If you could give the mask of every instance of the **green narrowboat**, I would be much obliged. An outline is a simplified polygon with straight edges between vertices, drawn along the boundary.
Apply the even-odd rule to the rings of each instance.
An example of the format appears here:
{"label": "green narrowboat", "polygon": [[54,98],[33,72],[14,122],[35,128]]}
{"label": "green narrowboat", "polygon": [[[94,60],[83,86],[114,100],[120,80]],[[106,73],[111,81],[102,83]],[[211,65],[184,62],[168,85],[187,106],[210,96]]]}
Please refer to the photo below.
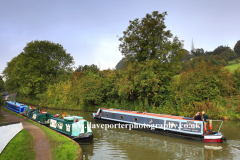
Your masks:
{"label": "green narrowboat", "polygon": [[67,117],[61,118],[56,117],[52,117],[49,121],[50,123],[49,127],[54,130],[59,132],[69,137],[77,142],[81,144],[87,144],[92,143],[93,139],[93,133],[89,122],[83,119],[83,117],[75,116],[71,116]]}
{"label": "green narrowboat", "polygon": [[27,117],[30,118],[32,117],[34,112],[38,111],[38,109],[35,109],[31,107],[28,107],[24,108],[24,110],[22,114]]}
{"label": "green narrowboat", "polygon": [[40,111],[39,112],[39,107],[36,109],[31,108],[33,107],[26,107],[24,110],[23,115],[26,116],[31,119],[43,125],[44,125],[48,126],[49,124],[49,119],[52,118],[52,114],[46,112]]}

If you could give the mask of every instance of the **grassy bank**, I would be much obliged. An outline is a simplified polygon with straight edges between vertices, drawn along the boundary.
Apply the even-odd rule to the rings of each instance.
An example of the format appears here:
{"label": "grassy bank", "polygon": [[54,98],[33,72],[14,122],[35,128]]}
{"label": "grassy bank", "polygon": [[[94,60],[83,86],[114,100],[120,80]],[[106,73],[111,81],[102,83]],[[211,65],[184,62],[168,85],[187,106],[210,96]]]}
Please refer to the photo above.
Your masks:
{"label": "grassy bank", "polygon": [[40,128],[44,131],[47,138],[50,143],[51,147],[52,159],[55,160],[61,160],[70,159],[72,160],[77,159],[81,159],[82,155],[82,151],[80,147],[77,143],[70,139],[64,136],[63,136],[56,132],[44,126],[40,125],[39,124],[28,119],[25,120],[30,123],[35,125]]}
{"label": "grassy bank", "polygon": [[5,122],[3,120],[4,118],[2,114],[0,114],[0,123],[1,123]]}
{"label": "grassy bank", "polygon": [[[82,157],[82,151],[80,146],[74,141],[52,130],[44,126],[40,125],[39,124],[28,119],[25,119],[25,121],[35,125],[43,130],[51,146],[52,159],[55,160],[61,160],[70,159],[72,160],[77,159],[81,159]],[[24,118],[24,117],[20,115],[5,108],[1,108],[5,111],[9,113],[17,116],[20,118]]]}
{"label": "grassy bank", "polygon": [[14,160],[20,160],[22,159],[27,160],[31,160],[35,159],[36,155],[36,153],[34,147],[34,140],[33,136],[26,130],[24,129],[16,135],[8,144],[3,151],[0,156],[0,160],[5,160],[9,159]]}
{"label": "grassy bank", "polygon": [[236,69],[240,67],[240,63],[235,63],[237,64],[232,63],[229,65],[224,67],[224,68],[229,69],[230,72],[234,72]]}

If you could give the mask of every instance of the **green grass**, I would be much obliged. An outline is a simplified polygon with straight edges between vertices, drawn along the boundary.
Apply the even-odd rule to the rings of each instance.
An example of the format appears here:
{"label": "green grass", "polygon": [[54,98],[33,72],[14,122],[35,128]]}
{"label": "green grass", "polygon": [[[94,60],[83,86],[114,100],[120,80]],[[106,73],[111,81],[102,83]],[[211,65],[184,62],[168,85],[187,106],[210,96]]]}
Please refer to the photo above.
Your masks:
{"label": "green grass", "polygon": [[236,64],[234,64],[223,67],[230,70],[230,72],[235,72],[233,71],[240,67],[240,63]]}
{"label": "green grass", "polygon": [[40,128],[44,131],[47,138],[50,143],[51,147],[52,159],[55,160],[61,160],[70,159],[68,160],[80,159],[80,158],[82,154],[80,151],[81,150],[79,145],[75,142],[72,141],[72,140],[65,137],[48,128],[30,120],[26,119],[26,121],[30,123],[35,125]]}
{"label": "green grass", "polygon": [[4,118],[2,114],[0,114],[0,123],[1,123],[5,122],[3,120]]}
{"label": "green grass", "polygon": [[229,61],[228,64],[231,65],[236,63],[236,61]]}
{"label": "green grass", "polygon": [[21,159],[28,160],[34,160],[36,156],[36,153],[34,147],[34,140],[33,136],[26,130],[24,129],[16,135],[8,144],[5,148],[0,155],[0,160],[23,160]]}

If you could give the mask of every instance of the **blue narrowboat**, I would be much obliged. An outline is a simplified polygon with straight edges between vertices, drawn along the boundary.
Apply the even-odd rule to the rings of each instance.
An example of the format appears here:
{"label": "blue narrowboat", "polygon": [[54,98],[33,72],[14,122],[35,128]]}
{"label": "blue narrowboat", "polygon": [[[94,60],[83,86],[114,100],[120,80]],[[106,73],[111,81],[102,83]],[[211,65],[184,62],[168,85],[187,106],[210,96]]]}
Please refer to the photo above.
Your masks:
{"label": "blue narrowboat", "polygon": [[21,114],[24,110],[25,107],[26,109],[27,105],[16,102],[10,101],[8,101],[5,103],[6,107],[7,108],[17,113]]}

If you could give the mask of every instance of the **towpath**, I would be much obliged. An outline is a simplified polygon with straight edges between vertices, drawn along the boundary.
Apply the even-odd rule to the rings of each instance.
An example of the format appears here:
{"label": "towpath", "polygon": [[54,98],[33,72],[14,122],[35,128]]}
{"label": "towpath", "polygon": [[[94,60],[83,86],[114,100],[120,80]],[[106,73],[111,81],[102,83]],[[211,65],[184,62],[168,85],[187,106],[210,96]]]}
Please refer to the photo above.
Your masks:
{"label": "towpath", "polygon": [[30,132],[31,134],[34,138],[34,146],[36,153],[36,160],[51,160],[51,147],[48,141],[44,132],[38,127],[32,124],[25,121],[24,118],[19,118],[16,116],[6,112],[2,110],[2,115],[4,116],[4,120],[2,120],[6,122],[21,121],[23,125],[23,128]]}

